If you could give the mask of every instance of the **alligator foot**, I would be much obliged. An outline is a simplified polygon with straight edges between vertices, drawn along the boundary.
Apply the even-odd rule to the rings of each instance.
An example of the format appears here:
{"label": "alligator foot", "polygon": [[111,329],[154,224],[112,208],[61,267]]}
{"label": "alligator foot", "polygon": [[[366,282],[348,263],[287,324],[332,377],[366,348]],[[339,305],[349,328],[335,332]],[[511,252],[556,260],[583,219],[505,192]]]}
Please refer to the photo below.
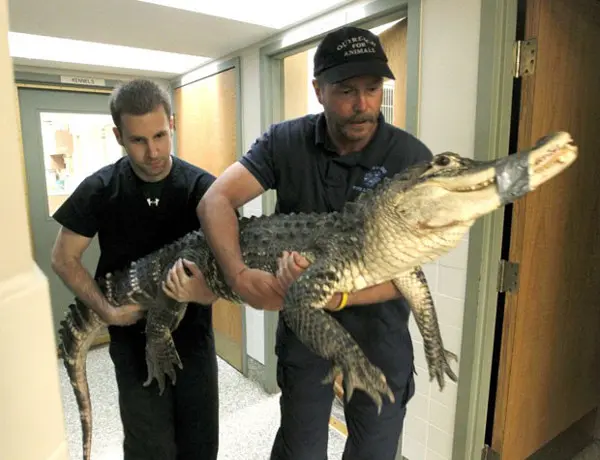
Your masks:
{"label": "alligator foot", "polygon": [[362,354],[359,356],[354,356],[354,359],[334,364],[328,375],[323,381],[324,384],[333,384],[338,376],[343,375],[343,380],[344,398],[346,403],[350,401],[355,389],[363,390],[373,401],[377,407],[378,414],[380,414],[383,402],[382,394],[386,395],[393,404],[395,402],[395,398],[387,383],[384,373],[376,366],[369,362],[367,358]]}
{"label": "alligator foot", "polygon": [[457,356],[453,353],[444,349],[442,354],[439,355],[432,359],[428,364],[429,369],[430,381],[437,380],[441,392],[445,386],[445,374],[454,382],[457,382],[458,379],[456,375],[449,365],[450,360],[457,362],[458,360]]}
{"label": "alligator foot", "polygon": [[175,366],[179,367],[179,369],[183,369],[183,366],[173,341],[171,334],[167,332],[163,337],[152,339],[148,337],[146,345],[146,361],[148,374],[147,379],[144,383],[146,387],[150,385],[155,378],[159,387],[159,395],[163,394],[166,384],[165,376],[168,376],[174,386],[176,382],[176,371]]}

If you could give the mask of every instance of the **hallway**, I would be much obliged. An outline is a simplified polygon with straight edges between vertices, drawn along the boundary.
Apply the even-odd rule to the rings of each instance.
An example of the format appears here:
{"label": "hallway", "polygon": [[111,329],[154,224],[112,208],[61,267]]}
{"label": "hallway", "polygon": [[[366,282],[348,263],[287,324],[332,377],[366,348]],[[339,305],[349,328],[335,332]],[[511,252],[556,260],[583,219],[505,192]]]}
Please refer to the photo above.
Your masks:
{"label": "hallway", "polygon": [[[270,395],[264,392],[259,384],[243,376],[223,360],[218,359],[219,369],[220,413],[220,439],[219,460],[265,460],[269,458],[270,448],[279,423],[279,395]],[[121,460],[123,456],[121,450],[122,432],[118,409],[116,384],[113,367],[108,354],[108,346],[103,346],[89,351],[87,369],[93,408],[93,425],[92,460]],[[81,456],[81,431],[78,411],[72,390],[61,362],[59,362],[61,389],[70,456],[71,460],[79,460]],[[330,460],[340,460],[344,445],[345,436],[330,426],[328,455]]]}

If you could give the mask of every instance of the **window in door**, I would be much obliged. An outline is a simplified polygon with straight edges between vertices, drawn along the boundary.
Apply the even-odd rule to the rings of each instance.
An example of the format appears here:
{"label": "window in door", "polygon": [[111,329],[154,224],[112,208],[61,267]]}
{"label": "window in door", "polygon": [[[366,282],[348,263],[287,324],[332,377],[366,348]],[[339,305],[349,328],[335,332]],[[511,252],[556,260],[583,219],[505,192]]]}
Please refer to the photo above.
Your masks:
{"label": "window in door", "polygon": [[104,166],[114,162],[123,155],[123,150],[114,137],[112,130],[113,124],[111,116],[107,114],[72,113],[58,112],[41,112],[40,116],[45,174],[48,211],[49,216],[65,201],[85,177]]}

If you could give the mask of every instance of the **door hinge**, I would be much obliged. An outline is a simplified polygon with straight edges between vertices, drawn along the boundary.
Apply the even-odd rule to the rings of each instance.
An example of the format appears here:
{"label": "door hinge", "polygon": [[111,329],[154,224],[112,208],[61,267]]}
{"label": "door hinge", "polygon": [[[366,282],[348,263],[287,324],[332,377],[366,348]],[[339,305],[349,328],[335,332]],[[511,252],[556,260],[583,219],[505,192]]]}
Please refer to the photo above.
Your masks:
{"label": "door hinge", "polygon": [[481,460],[501,460],[500,454],[499,454],[489,446],[485,445],[482,451],[482,456]]}
{"label": "door hinge", "polygon": [[513,76],[516,78],[533,75],[535,71],[537,54],[537,38],[533,38],[528,40],[519,40],[514,43],[513,50]]}
{"label": "door hinge", "polygon": [[520,264],[501,259],[499,263],[498,282],[498,292],[515,292],[518,288],[519,265]]}

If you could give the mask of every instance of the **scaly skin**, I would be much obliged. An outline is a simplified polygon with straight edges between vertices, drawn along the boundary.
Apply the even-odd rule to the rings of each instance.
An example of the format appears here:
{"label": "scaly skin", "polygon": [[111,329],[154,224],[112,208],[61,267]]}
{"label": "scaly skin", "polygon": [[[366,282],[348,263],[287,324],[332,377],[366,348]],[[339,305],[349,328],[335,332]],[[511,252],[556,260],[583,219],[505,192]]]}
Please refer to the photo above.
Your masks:
{"label": "scaly skin", "polygon": [[[318,355],[332,362],[332,370],[323,382],[331,382],[339,374],[343,374],[346,399],[350,398],[356,388],[366,392],[380,411],[383,395],[394,401],[382,370],[372,364],[348,332],[323,308],[336,292],[353,292],[391,280],[409,303],[422,336],[431,381],[437,379],[440,389],[444,388],[446,375],[452,381],[458,380],[447,361],[457,359],[455,354],[444,348],[431,295],[420,266],[433,260],[454,248],[477,219],[528,193],[566,169],[576,159],[577,151],[568,134],[560,133],[541,140],[535,149],[487,163],[477,162],[449,153],[437,155],[431,163],[417,165],[390,179],[386,179],[375,190],[364,193],[356,203],[348,203],[342,211],[328,214],[298,214],[265,216],[240,219],[240,243],[243,258],[248,266],[276,273],[278,256],[284,251],[297,251],[309,259],[311,264],[288,290],[281,313],[283,319],[305,345]],[[188,307],[165,296],[160,287],[168,271],[179,258],[184,257],[196,263],[213,291],[221,297],[237,303],[241,299],[228,287],[201,231],[191,233],[100,281],[99,285],[110,301],[116,306],[137,302],[147,308],[146,335],[147,386],[156,378],[160,394],[164,391],[167,376],[174,385],[181,362],[171,336]],[[80,304],[81,314],[70,312],[63,323],[63,358],[80,407],[84,438],[84,459],[89,459],[91,436],[91,408],[85,373],[85,360],[89,345],[102,325],[97,317]]]}

